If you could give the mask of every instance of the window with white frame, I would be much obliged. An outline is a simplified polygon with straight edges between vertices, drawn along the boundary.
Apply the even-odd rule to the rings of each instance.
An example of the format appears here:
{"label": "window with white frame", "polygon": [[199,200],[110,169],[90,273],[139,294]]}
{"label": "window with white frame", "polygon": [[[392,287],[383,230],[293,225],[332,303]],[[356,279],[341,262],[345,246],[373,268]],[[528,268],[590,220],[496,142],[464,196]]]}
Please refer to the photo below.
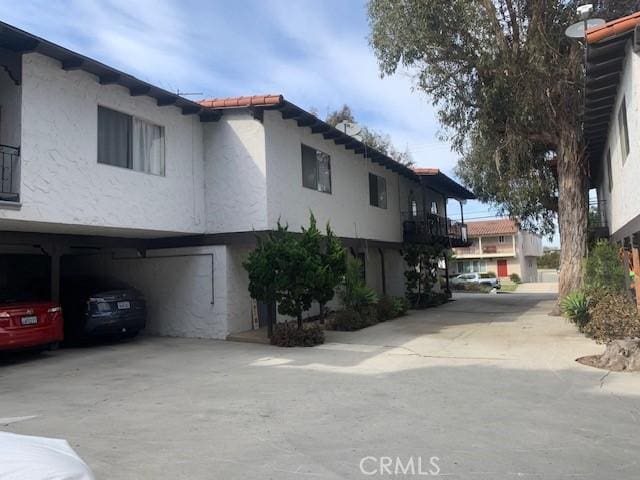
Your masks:
{"label": "window with white frame", "polygon": [[624,163],[629,153],[629,141],[627,119],[626,103],[626,99],[627,98],[623,97],[618,113],[618,126],[620,141],[622,162]]}
{"label": "window with white frame", "polygon": [[505,237],[503,236],[499,236],[498,238],[498,242],[500,243],[504,243],[505,241]]}
{"label": "window with white frame", "polygon": [[98,110],[98,162],[102,164],[111,165],[157,175],[165,175],[165,134],[164,127],[156,125],[131,115],[125,114],[99,105]]}
{"label": "window with white frame", "polygon": [[385,209],[387,208],[387,201],[386,178],[370,173],[369,174],[369,185],[370,201],[370,205]]}
{"label": "window with white frame", "polygon": [[317,191],[330,194],[332,192],[331,177],[331,170],[330,155],[303,144],[302,147],[302,180],[303,186]]}
{"label": "window with white frame", "polygon": [[438,214],[438,205],[436,201],[432,201],[430,210],[431,214],[436,215]]}
{"label": "window with white frame", "polygon": [[468,273],[487,273],[487,268],[486,261],[480,260],[470,260],[466,261],[457,261],[457,274]]}

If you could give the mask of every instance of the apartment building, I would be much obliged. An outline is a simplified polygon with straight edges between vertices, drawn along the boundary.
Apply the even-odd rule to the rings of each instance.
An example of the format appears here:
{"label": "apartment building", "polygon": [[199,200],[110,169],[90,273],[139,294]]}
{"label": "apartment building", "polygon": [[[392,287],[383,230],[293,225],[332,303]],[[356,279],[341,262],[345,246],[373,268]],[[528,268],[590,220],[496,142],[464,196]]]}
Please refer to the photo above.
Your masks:
{"label": "apartment building", "polygon": [[515,222],[509,219],[499,219],[501,220],[471,221],[466,223],[470,246],[454,249],[454,273],[485,272],[493,272],[502,279],[506,279],[513,274],[517,274],[523,282],[537,282],[537,258],[543,255],[541,236],[520,230]]}
{"label": "apartment building", "polygon": [[592,234],[602,237],[608,237],[626,247],[637,249],[640,244],[640,193],[635,182],[640,172],[640,136],[638,132],[639,125],[640,71],[640,38],[637,28],[640,24],[640,12],[615,20],[587,32],[587,78],[586,82],[584,135],[587,142],[590,161],[591,187],[596,191],[591,200],[590,227]]}
{"label": "apartment building", "polygon": [[194,102],[11,26],[0,23],[0,139],[1,147],[0,232],[0,282],[11,281],[11,275],[39,272],[49,280],[47,296],[58,298],[61,276],[76,274],[103,274],[117,277],[139,288],[148,300],[149,316],[147,331],[153,334],[216,338],[265,325],[264,313],[255,316],[242,263],[259,238],[274,228],[278,219],[299,232],[312,210],[321,225],[328,221],[350,252],[364,261],[367,283],[380,293],[400,295],[404,292],[404,265],[400,251],[405,242],[439,243],[448,246],[466,245],[466,226],[446,218],[446,201],[471,199],[474,195],[438,170],[414,171],[331,126],[279,95],[250,96]]}

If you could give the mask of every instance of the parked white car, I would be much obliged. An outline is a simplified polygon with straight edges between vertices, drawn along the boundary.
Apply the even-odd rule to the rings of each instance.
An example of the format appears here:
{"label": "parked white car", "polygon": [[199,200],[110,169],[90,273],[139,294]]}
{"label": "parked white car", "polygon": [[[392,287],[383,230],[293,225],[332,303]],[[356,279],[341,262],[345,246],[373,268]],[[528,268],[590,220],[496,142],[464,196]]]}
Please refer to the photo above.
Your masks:
{"label": "parked white car", "polygon": [[501,288],[500,280],[494,275],[490,273],[476,273],[467,273],[461,274],[453,278],[451,282],[456,285],[473,283],[482,285],[486,285],[497,289]]}
{"label": "parked white car", "polygon": [[75,453],[66,440],[59,439],[15,434],[8,432],[0,432],[0,478],[4,480],[95,480],[93,473],[84,461]]}

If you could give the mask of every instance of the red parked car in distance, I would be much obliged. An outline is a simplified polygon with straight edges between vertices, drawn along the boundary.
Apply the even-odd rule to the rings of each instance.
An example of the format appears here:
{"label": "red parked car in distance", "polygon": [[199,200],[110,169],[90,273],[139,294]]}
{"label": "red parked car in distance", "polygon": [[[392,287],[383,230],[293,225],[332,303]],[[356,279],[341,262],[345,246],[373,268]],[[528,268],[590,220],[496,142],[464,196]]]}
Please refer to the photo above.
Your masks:
{"label": "red parked car in distance", "polygon": [[14,350],[37,347],[47,347],[54,348],[63,340],[64,332],[63,317],[61,307],[56,303],[49,301],[27,300],[16,295],[9,295],[9,291],[0,292],[0,351]]}

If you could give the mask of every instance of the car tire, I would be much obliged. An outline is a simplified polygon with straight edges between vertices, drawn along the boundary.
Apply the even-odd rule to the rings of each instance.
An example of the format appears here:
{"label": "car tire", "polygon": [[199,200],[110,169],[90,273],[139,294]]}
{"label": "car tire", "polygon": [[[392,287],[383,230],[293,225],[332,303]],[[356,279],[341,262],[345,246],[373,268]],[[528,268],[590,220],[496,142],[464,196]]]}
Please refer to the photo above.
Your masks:
{"label": "car tire", "polygon": [[139,330],[130,330],[123,333],[123,337],[126,338],[134,338],[139,334]]}
{"label": "car tire", "polygon": [[47,349],[50,351],[54,351],[60,348],[60,342],[52,342],[48,344]]}

